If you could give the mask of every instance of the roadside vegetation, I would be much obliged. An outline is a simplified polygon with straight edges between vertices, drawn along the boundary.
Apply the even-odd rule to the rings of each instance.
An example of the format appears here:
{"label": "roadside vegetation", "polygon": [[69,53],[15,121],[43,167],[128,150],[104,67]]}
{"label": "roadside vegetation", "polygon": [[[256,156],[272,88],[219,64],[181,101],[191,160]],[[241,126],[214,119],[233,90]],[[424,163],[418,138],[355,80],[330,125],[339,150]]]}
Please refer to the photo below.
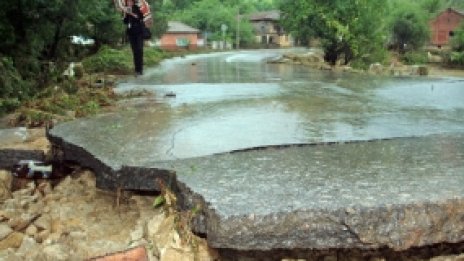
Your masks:
{"label": "roadside vegetation", "polygon": [[[391,54],[398,55],[402,62],[409,64],[426,63],[429,50],[424,49],[430,40],[429,21],[442,11],[450,7],[460,10],[464,10],[464,2],[447,0],[419,0],[407,1],[397,0],[381,1],[359,0],[337,0],[333,1],[313,0],[280,0],[280,8],[283,12],[282,25],[297,38],[297,41],[304,45],[308,45],[314,39],[320,39],[321,45],[325,52],[325,60],[334,65],[338,60],[358,68],[365,68],[374,62],[385,63]],[[446,60],[450,66],[462,65],[462,51],[458,48],[464,41],[462,34],[462,25],[459,33],[453,39],[452,49],[442,54],[450,58]]]}
{"label": "roadside vegetation", "polygon": [[[96,54],[84,58],[81,63],[77,63],[73,69],[74,75],[70,76],[66,76],[60,75],[57,79],[52,81],[46,86],[42,88],[36,93],[31,95],[30,98],[21,103],[14,104],[17,108],[16,112],[10,120],[11,125],[20,125],[33,127],[42,126],[57,121],[71,120],[77,117],[84,117],[97,114],[103,110],[107,110],[111,109],[118,98],[113,92],[113,88],[116,81],[119,77],[124,77],[132,73],[132,59],[131,52],[127,48],[119,49],[114,49],[104,45]],[[146,66],[152,66],[159,63],[163,59],[173,55],[153,48],[147,48],[145,55],[146,57],[145,62]]]}

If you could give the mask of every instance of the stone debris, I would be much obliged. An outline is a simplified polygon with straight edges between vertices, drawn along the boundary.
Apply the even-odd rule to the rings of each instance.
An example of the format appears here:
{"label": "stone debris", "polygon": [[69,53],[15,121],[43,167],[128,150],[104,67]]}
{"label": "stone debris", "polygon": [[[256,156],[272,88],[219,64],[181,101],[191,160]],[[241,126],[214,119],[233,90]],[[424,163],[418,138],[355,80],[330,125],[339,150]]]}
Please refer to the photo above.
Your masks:
{"label": "stone debris", "polygon": [[[280,63],[302,65],[314,69],[359,73],[363,71],[354,69],[348,65],[343,65],[342,61],[337,61],[336,65],[332,66],[326,63],[324,59],[324,54],[321,52],[316,50],[312,50],[304,54],[291,53],[287,53],[275,59],[269,60],[268,63]],[[425,65],[417,65],[409,66],[397,63],[392,63],[388,68],[379,63],[373,63],[368,67],[367,73],[375,75],[405,76],[425,76],[429,75],[429,68]]]}
{"label": "stone debris", "polygon": [[[47,180],[37,185],[31,180],[23,189],[8,193],[8,198],[0,200],[0,260],[126,260],[128,259],[110,259],[118,257],[123,258],[126,254],[137,255],[145,251],[144,258],[128,260],[194,260],[190,257],[200,256],[202,260],[217,260],[214,251],[209,249],[204,239],[197,239],[194,244],[184,244],[175,230],[174,217],[167,217],[163,209],[154,209],[152,206],[153,196],[146,196],[130,195],[120,200],[120,205],[116,206],[116,193],[107,192],[96,189],[94,173],[87,171],[82,171],[66,178],[59,184],[53,188]],[[9,188],[11,174],[6,171],[0,171],[0,183],[1,187]]]}

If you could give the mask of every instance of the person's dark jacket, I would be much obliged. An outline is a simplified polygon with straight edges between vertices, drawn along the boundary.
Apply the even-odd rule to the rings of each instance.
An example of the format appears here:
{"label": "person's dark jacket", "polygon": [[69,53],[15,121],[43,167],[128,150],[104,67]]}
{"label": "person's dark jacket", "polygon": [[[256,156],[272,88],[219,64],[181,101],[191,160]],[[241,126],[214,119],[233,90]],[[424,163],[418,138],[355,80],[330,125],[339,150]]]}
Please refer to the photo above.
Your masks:
{"label": "person's dark jacket", "polygon": [[144,24],[143,19],[143,15],[140,9],[135,3],[132,7],[132,13],[134,13],[137,17],[131,16],[133,15],[126,14],[123,21],[126,25],[127,23],[127,33],[131,35],[138,35],[136,34],[142,35],[143,33]]}

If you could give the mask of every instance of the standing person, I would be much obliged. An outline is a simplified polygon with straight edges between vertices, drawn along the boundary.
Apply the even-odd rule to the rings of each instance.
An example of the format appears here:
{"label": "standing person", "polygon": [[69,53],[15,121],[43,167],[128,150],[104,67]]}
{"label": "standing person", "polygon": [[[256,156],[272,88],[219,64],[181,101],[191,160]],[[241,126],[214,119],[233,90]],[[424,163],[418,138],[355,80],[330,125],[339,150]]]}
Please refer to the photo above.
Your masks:
{"label": "standing person", "polygon": [[143,51],[144,43],[143,34],[144,26],[143,15],[140,9],[139,5],[134,2],[139,0],[126,0],[127,7],[124,11],[124,22],[127,26],[127,33],[130,44],[132,49],[134,66],[136,76],[139,76],[143,74]]}

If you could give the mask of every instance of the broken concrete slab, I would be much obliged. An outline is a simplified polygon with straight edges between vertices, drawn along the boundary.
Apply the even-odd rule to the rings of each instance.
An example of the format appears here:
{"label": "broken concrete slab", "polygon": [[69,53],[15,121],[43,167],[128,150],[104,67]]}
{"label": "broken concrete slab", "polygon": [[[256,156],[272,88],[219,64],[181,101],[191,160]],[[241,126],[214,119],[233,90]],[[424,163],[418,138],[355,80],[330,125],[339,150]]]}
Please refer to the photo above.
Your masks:
{"label": "broken concrete slab", "polygon": [[205,232],[212,247],[246,250],[352,248],[370,249],[386,247],[398,250],[444,242],[462,242],[464,238],[464,135],[444,136],[437,135],[427,137],[367,142],[267,149],[183,160],[155,165],[176,169],[178,181],[190,189],[190,195],[201,197],[205,208]]}
{"label": "broken concrete slab", "polygon": [[198,205],[203,209],[193,224],[196,232],[207,235],[209,246],[224,249],[250,250],[354,248],[363,249],[389,248],[399,250],[445,242],[451,243],[464,242],[464,135],[456,134],[364,142],[332,143],[314,145],[274,147],[188,159],[145,162],[144,166],[132,166],[113,169],[82,148],[69,150],[70,144],[63,146],[65,154],[71,155],[82,164],[99,168],[110,187],[124,187],[122,180],[139,179],[138,185],[129,185],[130,189],[144,186],[146,190],[157,189],[153,180],[159,177],[172,184],[185,210]]}

